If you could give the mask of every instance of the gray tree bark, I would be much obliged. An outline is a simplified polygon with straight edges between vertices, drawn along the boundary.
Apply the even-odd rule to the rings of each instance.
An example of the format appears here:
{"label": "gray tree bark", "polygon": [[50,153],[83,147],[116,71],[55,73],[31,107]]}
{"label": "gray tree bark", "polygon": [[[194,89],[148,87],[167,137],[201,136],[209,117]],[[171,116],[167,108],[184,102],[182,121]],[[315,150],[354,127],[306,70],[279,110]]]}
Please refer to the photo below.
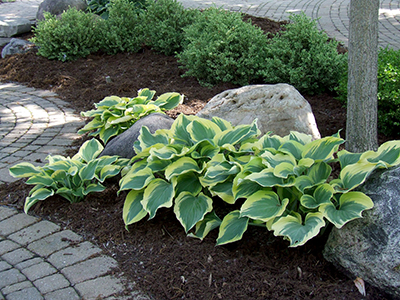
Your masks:
{"label": "gray tree bark", "polygon": [[350,7],[349,47],[348,60],[348,104],[347,109],[346,142],[346,149],[352,152],[360,153],[369,150],[376,150],[378,146],[377,135],[377,79],[378,57],[378,29],[379,7],[379,0],[350,0]]}

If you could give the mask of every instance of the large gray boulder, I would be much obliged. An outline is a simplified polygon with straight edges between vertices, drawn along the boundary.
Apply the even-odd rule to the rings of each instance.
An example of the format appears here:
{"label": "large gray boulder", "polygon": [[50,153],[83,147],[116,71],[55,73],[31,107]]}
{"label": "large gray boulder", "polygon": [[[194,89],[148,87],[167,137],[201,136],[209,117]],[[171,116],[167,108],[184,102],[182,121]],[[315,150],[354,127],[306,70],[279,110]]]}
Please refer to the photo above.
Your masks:
{"label": "large gray boulder", "polygon": [[1,17],[0,15],[0,37],[2,38],[6,38],[10,37],[31,31],[31,21],[27,19],[23,18],[9,17]]}
{"label": "large gray boulder", "polygon": [[286,84],[277,84],[273,85],[252,85],[226,91],[214,96],[196,116],[210,119],[215,116],[229,121],[235,126],[241,124],[250,124],[256,117],[258,120],[258,126],[263,134],[271,130],[275,134],[282,136],[290,134],[290,131],[296,131],[312,135],[313,139],[318,139],[321,137],[310,105],[293,86]]}
{"label": "large gray boulder", "polygon": [[348,272],[353,278],[360,277],[365,281],[393,295],[397,298],[400,298],[400,167],[396,167],[388,170],[374,172],[362,187],[361,190],[369,196],[374,201],[374,209],[363,212],[363,218],[350,222],[340,229],[334,228],[330,234],[324,250],[324,256],[328,261],[332,262]]}
{"label": "large gray boulder", "polygon": [[133,146],[134,142],[136,141],[140,134],[140,130],[143,126],[147,126],[151,133],[153,133],[159,129],[170,129],[174,120],[168,116],[164,114],[158,113],[153,113],[141,119],[140,119],[135,123],[127,130],[110,141],[108,142],[100,156],[111,155],[118,155],[125,158],[129,159],[136,155]]}
{"label": "large gray boulder", "polygon": [[3,49],[1,53],[1,57],[4,58],[9,55],[20,54],[25,53],[29,51],[31,51],[34,46],[34,44],[28,41],[20,39],[14,38],[12,38],[9,44],[6,45]]}
{"label": "large gray boulder", "polygon": [[48,12],[52,14],[53,15],[60,15],[65,11],[73,7],[77,9],[78,10],[84,10],[88,7],[86,1],[82,0],[44,0],[39,6],[38,11],[36,17],[37,20],[44,20],[44,12]]}

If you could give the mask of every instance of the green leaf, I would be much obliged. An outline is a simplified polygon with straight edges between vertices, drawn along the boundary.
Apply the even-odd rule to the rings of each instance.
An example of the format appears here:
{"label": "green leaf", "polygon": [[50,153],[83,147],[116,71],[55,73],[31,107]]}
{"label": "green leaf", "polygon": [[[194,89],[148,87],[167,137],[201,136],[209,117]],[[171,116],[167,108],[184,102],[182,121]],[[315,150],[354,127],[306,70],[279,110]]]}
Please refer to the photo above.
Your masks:
{"label": "green leaf", "polygon": [[247,217],[256,220],[260,220],[267,223],[270,219],[281,216],[284,212],[289,202],[287,198],[283,199],[282,203],[277,194],[271,191],[260,190],[255,193],[248,198],[241,207],[240,214],[241,217]]}
{"label": "green leaf", "polygon": [[233,129],[228,129],[222,132],[218,133],[215,137],[216,144],[220,146],[224,146],[226,144],[235,145],[240,143],[251,138],[257,137],[260,133],[260,132],[257,127],[257,120],[258,119],[254,120],[252,124],[248,125],[241,125],[237,126]]}
{"label": "green leaf", "polygon": [[281,152],[286,154],[290,154],[295,157],[296,160],[300,160],[302,157],[302,151],[303,153],[305,146],[298,141],[290,140],[285,142],[277,149]]}
{"label": "green leaf", "polygon": [[303,245],[309,240],[319,234],[321,228],[325,226],[325,222],[321,213],[308,213],[303,224],[302,218],[299,213],[293,212],[293,215],[282,217],[272,224],[271,228],[274,232],[274,236],[283,236],[289,239],[290,243],[290,247],[295,247]]}
{"label": "green leaf", "polygon": [[79,177],[80,177],[82,181],[90,180],[94,178],[95,176],[96,169],[99,162],[98,160],[91,160],[89,163],[79,170]]}
{"label": "green leaf", "polygon": [[155,134],[151,134],[147,126],[143,126],[140,131],[140,134],[138,138],[139,145],[139,149],[135,149],[136,153],[138,153],[154,145],[159,144],[167,145],[169,143],[168,138],[167,136],[159,134],[158,134],[156,130]]}
{"label": "green leaf", "polygon": [[41,172],[41,168],[39,167],[37,167],[30,163],[26,162],[21,162],[23,163],[20,163],[11,167],[10,167],[9,171],[10,175],[17,178],[30,177],[36,174],[42,173]]}
{"label": "green leaf", "polygon": [[348,222],[354,219],[362,217],[362,212],[367,209],[371,209],[373,206],[373,202],[368,196],[361,192],[353,191],[341,195],[339,202],[339,206],[337,209],[332,203],[324,204],[319,207],[319,211],[332,223],[339,229]]}
{"label": "green leaf", "polygon": [[189,152],[189,149],[180,144],[174,145],[169,144],[161,148],[154,148],[150,149],[150,153],[151,155],[163,160],[169,160],[179,156],[182,156]]}
{"label": "green leaf", "polygon": [[375,163],[371,163],[365,160],[349,165],[342,169],[339,176],[342,183],[342,187],[344,191],[354,189],[365,181],[368,175],[370,175],[379,165]]}
{"label": "green leaf", "polygon": [[53,195],[54,195],[54,190],[52,190],[44,188],[39,188],[32,193],[31,196],[27,197],[25,201],[24,208],[24,212],[27,213],[28,213],[29,209],[37,202],[45,199]]}
{"label": "green leaf", "polygon": [[245,179],[250,180],[257,183],[263,187],[285,186],[289,187],[294,185],[295,181],[291,179],[286,182],[287,181],[283,178],[277,177],[274,175],[274,169],[272,168],[268,168],[258,173],[254,173],[247,176]]}
{"label": "green leaf", "polygon": [[147,214],[147,213],[143,208],[141,202],[143,199],[144,194],[144,190],[131,190],[126,197],[123,208],[123,219],[126,226],[139,221],[144,218]]}
{"label": "green leaf", "polygon": [[281,145],[285,142],[285,139],[276,135],[270,136],[269,134],[265,134],[264,136],[260,138],[260,139],[256,144],[259,149],[266,149],[271,148],[277,150],[278,150]]}
{"label": "green leaf", "polygon": [[217,245],[221,245],[237,241],[241,239],[244,233],[247,230],[249,218],[245,217],[240,217],[240,210],[235,210],[226,215],[222,221],[220,227],[219,234],[217,240]]}
{"label": "green leaf", "polygon": [[191,151],[189,151],[192,158],[197,159],[204,158],[208,158],[212,159],[213,157],[219,153],[220,149],[218,146],[213,145],[210,141],[206,140],[196,144],[192,147]]}
{"label": "green leaf", "polygon": [[190,172],[195,172],[199,173],[202,171],[198,166],[196,161],[189,157],[182,157],[167,167],[165,171],[165,178],[169,181],[172,177],[181,175]]}
{"label": "green leaf", "polygon": [[46,173],[42,173],[31,176],[26,182],[26,184],[29,184],[34,185],[39,184],[43,186],[47,186],[49,187],[53,185],[54,181],[54,180],[51,176]]}
{"label": "green leaf", "polygon": [[[104,122],[97,118],[95,118],[88,123],[76,133],[81,134],[83,134],[89,131],[91,131],[102,127],[104,123]],[[84,115],[84,116],[88,117],[92,117],[89,115]]]}
{"label": "green leaf", "polygon": [[173,134],[174,140],[178,143],[182,143],[182,144],[191,146],[193,145],[189,132],[187,131],[187,127],[195,117],[193,116],[185,116],[184,114],[180,114],[176,120],[174,122],[171,127],[171,131]]}
{"label": "green leaf", "polygon": [[107,144],[108,140],[112,137],[118,135],[120,127],[115,125],[107,128],[103,126],[99,133],[99,138],[104,142],[102,143]]}
{"label": "green leaf", "polygon": [[315,184],[313,180],[309,176],[305,175],[301,175],[295,179],[295,183],[294,184],[297,189],[303,193],[304,193],[305,189],[312,188]]}
{"label": "green leaf", "polygon": [[100,172],[100,177],[97,179],[101,182],[103,182],[108,178],[116,176],[120,172],[121,168],[120,166],[116,165],[107,165],[103,167]]}
{"label": "green leaf", "polygon": [[200,118],[195,118],[187,127],[187,131],[190,135],[191,140],[195,143],[197,143],[206,140],[212,142],[214,138],[217,134],[221,132],[220,128],[213,122],[209,120]]}
{"label": "green leaf", "polygon": [[120,103],[123,100],[120,97],[116,96],[110,96],[106,97],[102,100],[99,103],[95,104],[96,108],[103,107],[107,107],[105,108],[111,107]]}
{"label": "green leaf", "polygon": [[331,203],[331,199],[334,193],[334,190],[332,186],[326,183],[317,187],[313,194],[313,195],[304,194],[300,199],[301,204],[305,207],[310,209],[314,209],[317,208],[323,204],[330,203]]}
{"label": "green leaf", "polygon": [[305,149],[303,150],[302,157],[305,158],[310,158],[316,161],[325,161],[329,160],[333,158],[333,154],[338,151],[339,145],[343,144],[344,140],[338,137],[325,137],[321,139],[315,140],[309,144],[305,145]]}
{"label": "green leaf", "polygon": [[172,93],[166,93],[159,96],[155,102],[154,100],[154,104],[165,110],[170,110],[176,107],[180,104],[182,104],[184,99],[184,95],[179,95],[181,94],[174,92],[170,92]]}
{"label": "green leaf", "polygon": [[230,180],[228,179],[227,181],[220,183],[210,187],[209,190],[211,192],[212,196],[217,196],[219,197],[226,202],[230,204],[234,204],[235,200],[232,192],[232,188],[233,184],[232,179]]}
{"label": "green leaf", "polygon": [[349,152],[346,150],[342,150],[338,152],[338,158],[342,169],[349,165],[351,165],[356,163],[359,161],[362,154],[363,153],[353,153]]}
{"label": "green leaf", "polygon": [[143,97],[147,100],[149,100],[153,99],[153,98],[156,93],[156,91],[155,90],[151,90],[147,88],[143,88],[145,89],[140,89],[138,92],[138,97]]}
{"label": "green leaf", "polygon": [[196,196],[189,192],[183,192],[175,199],[174,212],[177,218],[180,222],[184,228],[186,233],[198,222],[202,220],[207,213],[212,211],[212,199],[206,196],[202,193]]}
{"label": "green leaf", "polygon": [[199,175],[194,172],[189,172],[179,176],[173,177],[171,180],[174,186],[175,190],[175,195],[179,195],[180,193],[185,192],[185,191],[190,192],[194,195],[196,195],[200,193],[203,187],[202,186],[199,180]]}
{"label": "green leaf", "polygon": [[210,213],[206,214],[204,218],[196,224],[195,234],[191,233],[187,235],[190,237],[198,238],[202,240],[203,240],[210,231],[218,227],[221,223],[221,219],[216,215],[214,211],[210,212]]}
{"label": "green leaf", "polygon": [[300,143],[301,145],[305,145],[311,143],[312,140],[312,136],[307,134],[294,131],[291,131],[289,135],[289,139],[290,141],[294,141]]}
{"label": "green leaf", "polygon": [[138,171],[130,171],[123,177],[121,179],[119,183],[120,189],[119,191],[131,189],[136,190],[140,190],[147,186],[155,177],[154,178],[153,171],[149,168],[147,167]]}
{"label": "green leaf", "polygon": [[99,141],[95,139],[91,139],[91,140],[85,142],[80,148],[77,155],[83,159],[83,161],[88,162],[94,159],[101,153],[104,148]]}
{"label": "green leaf", "polygon": [[293,175],[294,173],[294,165],[291,163],[286,162],[282,162],[275,167],[274,171],[274,175],[277,177],[284,178],[288,178],[289,175]]}
{"label": "green leaf", "polygon": [[230,130],[233,128],[232,124],[228,121],[218,117],[213,117],[212,120],[221,130],[221,131]]}
{"label": "green leaf", "polygon": [[233,182],[232,191],[232,192],[234,196],[234,200],[236,200],[240,198],[246,198],[249,196],[262,189],[262,188],[259,184],[255,182],[250,180],[244,179],[247,175],[244,173],[238,173]]}
{"label": "green leaf", "polygon": [[88,195],[89,193],[96,192],[101,192],[105,190],[107,188],[99,183],[90,183],[83,191],[83,195]]}
{"label": "green leaf", "polygon": [[155,215],[157,210],[162,207],[166,207],[168,208],[172,206],[173,202],[174,191],[173,184],[169,183],[162,179],[155,179],[147,186],[144,192],[144,196],[141,202],[144,208],[149,214],[149,219],[152,219]]}
{"label": "green leaf", "polygon": [[[120,117],[116,119],[111,121],[111,122],[108,123],[111,125],[117,125],[123,123],[128,122],[132,120],[136,119],[135,116],[131,115],[125,115],[127,116]],[[111,126],[114,128],[118,130],[118,127],[116,126]]]}
{"label": "green leaf", "polygon": [[383,162],[387,168],[393,166],[400,164],[400,141],[388,141],[379,147],[377,152],[371,151],[366,152],[362,154],[360,159],[362,160],[366,159],[368,162],[375,163],[381,163]]}
{"label": "green leaf", "polygon": [[317,162],[311,166],[307,174],[308,178],[309,176],[314,185],[319,185],[317,184],[325,183],[329,177],[332,171],[332,169],[327,163],[323,162]]}

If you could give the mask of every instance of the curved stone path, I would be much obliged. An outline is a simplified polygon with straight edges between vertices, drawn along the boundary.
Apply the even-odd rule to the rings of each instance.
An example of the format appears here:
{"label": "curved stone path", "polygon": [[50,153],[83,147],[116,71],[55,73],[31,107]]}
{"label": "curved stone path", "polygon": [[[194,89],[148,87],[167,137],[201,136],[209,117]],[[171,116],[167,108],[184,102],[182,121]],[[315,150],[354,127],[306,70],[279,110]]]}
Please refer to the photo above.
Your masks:
{"label": "curved stone path", "polygon": [[72,141],[78,137],[77,130],[85,124],[83,120],[74,113],[72,109],[67,107],[67,103],[57,98],[55,93],[48,91],[34,89],[11,83],[0,83],[0,184],[17,180],[10,176],[8,171],[9,167],[23,161],[30,162],[36,165],[44,165],[46,156],[57,154],[63,154],[67,147],[71,145]]}

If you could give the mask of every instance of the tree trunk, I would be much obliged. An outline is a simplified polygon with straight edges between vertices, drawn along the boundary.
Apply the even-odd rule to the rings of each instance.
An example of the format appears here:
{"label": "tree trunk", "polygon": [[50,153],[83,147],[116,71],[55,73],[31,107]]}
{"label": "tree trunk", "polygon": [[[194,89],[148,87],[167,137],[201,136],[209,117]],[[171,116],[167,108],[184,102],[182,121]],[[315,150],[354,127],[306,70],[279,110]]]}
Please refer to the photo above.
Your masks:
{"label": "tree trunk", "polygon": [[376,150],[378,146],[377,135],[377,79],[378,57],[378,28],[379,6],[379,0],[350,0],[350,7],[349,47],[348,60],[348,104],[347,109],[346,142],[346,149],[357,153],[369,150]]}

